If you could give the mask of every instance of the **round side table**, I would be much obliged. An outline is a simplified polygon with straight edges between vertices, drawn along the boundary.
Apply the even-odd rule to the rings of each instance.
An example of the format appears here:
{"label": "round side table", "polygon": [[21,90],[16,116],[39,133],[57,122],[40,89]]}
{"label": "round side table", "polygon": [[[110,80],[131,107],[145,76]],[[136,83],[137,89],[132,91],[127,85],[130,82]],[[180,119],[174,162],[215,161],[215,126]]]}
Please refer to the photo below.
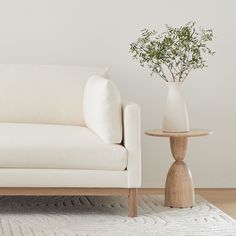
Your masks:
{"label": "round side table", "polygon": [[165,186],[165,206],[180,208],[191,207],[195,204],[195,199],[193,183],[191,172],[183,160],[185,156],[187,147],[187,142],[189,137],[195,137],[204,136],[214,133],[208,130],[194,129],[188,132],[178,133],[164,132],[158,129],[154,130],[150,130],[145,132],[146,135],[154,136],[159,137],[169,137],[170,141],[170,145],[171,151],[175,161],[170,168],[167,175]]}

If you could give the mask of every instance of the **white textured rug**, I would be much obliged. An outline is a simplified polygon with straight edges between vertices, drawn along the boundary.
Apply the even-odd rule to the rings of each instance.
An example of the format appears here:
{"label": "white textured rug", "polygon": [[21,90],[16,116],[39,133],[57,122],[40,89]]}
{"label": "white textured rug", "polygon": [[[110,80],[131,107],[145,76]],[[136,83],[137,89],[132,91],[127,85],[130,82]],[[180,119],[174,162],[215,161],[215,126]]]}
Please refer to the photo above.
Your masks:
{"label": "white textured rug", "polygon": [[131,235],[144,236],[227,236],[236,236],[236,221],[200,197],[197,198],[197,205],[191,209],[172,209],[163,206],[163,196],[146,196],[139,200],[139,217],[135,218],[127,218],[127,197],[26,197],[0,197],[0,236],[97,236],[121,236]]}

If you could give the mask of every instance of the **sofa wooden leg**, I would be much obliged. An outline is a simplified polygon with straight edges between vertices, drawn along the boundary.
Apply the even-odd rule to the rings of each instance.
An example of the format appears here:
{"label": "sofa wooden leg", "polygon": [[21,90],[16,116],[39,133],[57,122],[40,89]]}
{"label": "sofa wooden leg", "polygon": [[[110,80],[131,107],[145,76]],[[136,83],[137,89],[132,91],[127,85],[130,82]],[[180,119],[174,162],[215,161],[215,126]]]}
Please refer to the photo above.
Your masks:
{"label": "sofa wooden leg", "polygon": [[131,217],[137,217],[137,198],[138,192],[137,188],[131,188],[130,190],[129,188],[129,192],[128,201],[129,211],[128,216]]}

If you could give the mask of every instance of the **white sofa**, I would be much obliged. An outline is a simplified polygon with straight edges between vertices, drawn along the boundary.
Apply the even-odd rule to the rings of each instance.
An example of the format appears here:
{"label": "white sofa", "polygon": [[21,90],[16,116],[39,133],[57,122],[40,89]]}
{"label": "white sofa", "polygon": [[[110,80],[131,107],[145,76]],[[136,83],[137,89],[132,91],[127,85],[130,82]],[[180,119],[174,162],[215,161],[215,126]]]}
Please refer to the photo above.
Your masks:
{"label": "white sofa", "polygon": [[140,140],[140,113],[138,104],[130,102],[122,102],[122,144],[105,143],[98,135],[86,126],[83,111],[83,103],[84,89],[86,82],[91,75],[99,75],[107,78],[107,68],[98,68],[74,66],[50,65],[13,65],[1,64],[0,69],[0,195],[129,195],[129,216],[133,217],[137,215],[137,190],[141,185],[141,163]]}

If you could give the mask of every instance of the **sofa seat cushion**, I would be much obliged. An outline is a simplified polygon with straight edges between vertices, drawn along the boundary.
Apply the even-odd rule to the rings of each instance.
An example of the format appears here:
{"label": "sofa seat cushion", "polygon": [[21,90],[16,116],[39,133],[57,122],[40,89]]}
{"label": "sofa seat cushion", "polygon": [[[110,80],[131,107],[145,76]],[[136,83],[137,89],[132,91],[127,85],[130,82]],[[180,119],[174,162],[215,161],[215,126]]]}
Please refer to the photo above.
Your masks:
{"label": "sofa seat cushion", "polygon": [[121,145],[104,143],[99,137],[86,127],[63,125],[30,124],[10,123],[0,123],[0,168],[48,168],[55,169],[59,168],[66,169],[78,169],[101,170],[124,170],[127,165],[127,150]]}

